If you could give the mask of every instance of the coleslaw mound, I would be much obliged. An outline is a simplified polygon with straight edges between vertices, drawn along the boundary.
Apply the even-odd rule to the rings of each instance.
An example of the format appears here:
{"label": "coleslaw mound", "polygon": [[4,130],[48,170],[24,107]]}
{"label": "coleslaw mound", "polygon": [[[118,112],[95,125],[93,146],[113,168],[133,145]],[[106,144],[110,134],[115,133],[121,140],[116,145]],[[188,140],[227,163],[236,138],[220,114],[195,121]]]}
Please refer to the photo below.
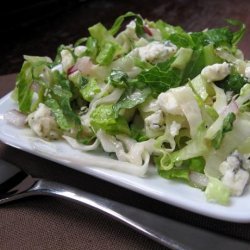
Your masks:
{"label": "coleslaw mound", "polygon": [[235,20],[227,20],[229,26],[204,30],[199,32],[187,32],[178,26],[173,26],[161,20],[155,22],[144,19],[138,14],[129,12],[116,19],[112,27],[108,29],[103,24],[98,23],[89,28],[89,36],[78,40],[74,45],[61,45],[54,60],[48,57],[24,56],[25,61],[18,76],[13,96],[19,105],[19,111],[27,116],[26,123],[36,135],[47,140],[65,140],[74,148],[84,151],[91,151],[100,148],[116,157],[123,164],[125,172],[142,176],[146,174],[150,161],[154,162],[160,176],[167,179],[180,180],[204,191],[208,200],[222,204],[228,204],[231,196],[241,196],[249,182],[250,160],[250,61],[245,60],[242,52],[237,46],[245,31],[245,25]]}

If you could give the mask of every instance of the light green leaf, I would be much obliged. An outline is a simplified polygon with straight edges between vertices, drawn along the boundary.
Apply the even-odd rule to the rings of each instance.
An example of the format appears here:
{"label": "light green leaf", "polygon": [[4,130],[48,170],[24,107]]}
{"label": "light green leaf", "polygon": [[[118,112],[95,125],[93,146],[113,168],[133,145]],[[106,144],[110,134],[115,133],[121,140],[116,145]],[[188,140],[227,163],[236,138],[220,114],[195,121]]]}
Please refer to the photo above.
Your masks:
{"label": "light green leaf", "polygon": [[130,131],[127,122],[124,118],[120,116],[116,116],[113,110],[112,104],[105,104],[98,106],[91,114],[91,125],[96,133],[99,129],[102,129],[108,133],[116,135],[117,134],[130,134]]}

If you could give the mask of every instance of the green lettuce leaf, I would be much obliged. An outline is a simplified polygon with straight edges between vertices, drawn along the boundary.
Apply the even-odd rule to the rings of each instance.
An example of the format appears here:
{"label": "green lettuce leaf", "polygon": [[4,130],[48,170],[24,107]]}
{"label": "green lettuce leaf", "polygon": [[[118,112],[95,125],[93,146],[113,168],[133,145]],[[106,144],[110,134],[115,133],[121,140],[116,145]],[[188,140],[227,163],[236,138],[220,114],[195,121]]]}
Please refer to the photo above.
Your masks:
{"label": "green lettuce leaf", "polygon": [[120,99],[115,105],[114,103],[113,109],[117,117],[117,114],[118,116],[120,110],[123,109],[129,109],[133,108],[138,105],[142,103],[151,95],[151,91],[149,88],[145,88],[141,90],[140,89],[128,88],[123,94]]}
{"label": "green lettuce leaf", "polygon": [[168,60],[164,62],[156,64],[153,67],[148,70],[142,71],[132,83],[140,88],[147,87],[151,88],[152,92],[156,95],[161,94],[159,93],[164,92],[172,87],[178,87],[182,79],[182,71],[176,68],[172,68],[171,65],[174,62],[175,58],[173,57]]}
{"label": "green lettuce leaf", "polygon": [[189,62],[192,56],[193,52],[193,50],[189,48],[180,48],[176,54],[175,57],[176,57],[172,64],[171,65],[172,68],[176,68],[182,70],[184,70]]}
{"label": "green lettuce leaf", "polygon": [[168,39],[169,40],[178,47],[181,48],[192,48],[194,47],[194,43],[191,36],[189,36],[191,35],[185,32],[180,32],[182,33],[178,32],[180,33],[174,33],[169,36]]}
{"label": "green lettuce leaf", "polygon": [[86,45],[87,49],[86,51],[86,55],[90,56],[93,59],[95,59],[98,53],[98,49],[97,40],[94,38],[90,36],[90,37],[87,38]]}
{"label": "green lettuce leaf", "polygon": [[128,83],[128,75],[122,71],[120,70],[112,70],[110,76],[108,78],[108,83],[115,87],[120,88],[126,88]]}
{"label": "green lettuce leaf", "polygon": [[229,29],[225,27],[226,28],[222,28],[210,29],[204,32],[203,31],[204,36],[203,45],[211,44],[211,43],[215,45],[215,47],[217,47],[222,46],[220,47],[226,46],[231,47],[232,45],[233,34]]}
{"label": "green lettuce leaf", "polygon": [[88,38],[87,37],[83,37],[79,39],[74,43],[74,47],[81,46],[79,45],[84,45],[86,42]]}
{"label": "green lettuce leaf", "polygon": [[189,76],[183,77],[186,70],[187,64],[188,66],[191,59],[193,51],[189,48],[181,48],[177,53],[177,54],[166,61],[155,65],[150,68],[143,71],[139,74],[135,80],[131,81],[131,83],[139,88],[150,87],[152,91],[154,96],[156,96],[162,92],[164,92],[171,88],[177,87],[187,82]]}
{"label": "green lettuce leaf", "polygon": [[191,58],[185,69],[183,77],[182,84],[184,84],[186,83],[188,79],[192,79],[201,73],[202,70],[205,66],[214,64],[222,62],[222,61],[215,53],[214,46],[211,44],[205,46],[194,50]]}
{"label": "green lettuce leaf", "polygon": [[103,65],[109,65],[112,61],[114,57],[121,49],[120,45],[117,43],[112,35],[106,28],[103,24],[99,23],[98,23],[88,29],[91,36],[92,37],[88,39],[87,44],[87,54],[90,54],[92,57],[94,59],[99,63]]}
{"label": "green lettuce leaf", "polygon": [[236,117],[236,115],[235,114],[231,112],[224,118],[222,127],[216,134],[212,141],[212,146],[216,149],[220,148],[220,146],[224,137],[226,132],[232,131],[233,127],[233,122],[235,121]]}
{"label": "green lettuce leaf", "polygon": [[240,93],[241,88],[246,84],[247,84],[248,80],[244,77],[240,75],[240,74],[236,72],[232,72],[231,74],[221,81],[217,82],[218,86],[222,88],[226,91],[232,91],[236,94]]}
{"label": "green lettuce leaf", "polygon": [[57,97],[59,98],[63,97],[67,98],[71,98],[72,96],[70,84],[70,82],[67,78],[66,74],[61,74],[60,72],[56,71],[55,70],[52,74],[52,77],[49,88],[52,93],[53,94]]}
{"label": "green lettuce leaf", "polygon": [[49,107],[54,115],[58,124],[61,129],[67,131],[74,128],[80,129],[81,123],[79,117],[75,114],[70,105],[70,103],[68,99],[66,98],[61,98],[60,101],[58,101],[52,98],[45,100],[45,105]]}
{"label": "green lettuce leaf", "polygon": [[52,63],[52,62],[51,58],[47,57],[34,56],[24,55],[24,59],[28,62],[33,63],[31,64],[38,63],[50,63],[48,64]]}
{"label": "green lettuce leaf", "polygon": [[61,108],[58,103],[55,99],[49,99],[45,101],[45,105],[49,107],[54,115],[58,125],[62,130],[69,130],[71,128],[69,123],[68,123],[66,118]]}
{"label": "green lettuce leaf", "polygon": [[142,69],[143,70],[148,70],[153,67],[153,64],[150,63],[146,61],[142,61],[142,60],[136,57],[134,58],[133,59],[135,66],[136,66]]}
{"label": "green lettuce leaf", "polygon": [[60,106],[63,111],[64,114],[67,120],[70,125],[71,128],[76,128],[78,130],[81,126],[81,122],[79,117],[73,110],[71,106],[71,103],[69,99],[67,98],[62,98],[60,101]]}
{"label": "green lettuce leaf", "polygon": [[234,32],[233,35],[232,43],[235,47],[238,44],[244,35],[246,30],[246,25],[238,20],[231,19],[227,19],[227,22],[233,26],[239,26],[239,30]]}
{"label": "green lettuce leaf", "polygon": [[117,34],[126,18],[133,17],[135,17],[137,19],[142,19],[139,15],[132,12],[127,12],[126,14],[122,15],[117,18],[109,31],[113,36]]}
{"label": "green lettuce leaf", "polygon": [[202,173],[204,173],[205,161],[203,157],[196,157],[186,160],[182,162],[176,166],[168,170],[162,170],[162,168],[160,166],[160,157],[156,158],[155,157],[156,164],[158,167],[158,172],[161,177],[168,179],[178,179],[186,181],[191,183],[190,179],[189,175],[190,176],[191,171]]}
{"label": "green lettuce leaf", "polygon": [[31,107],[33,94],[32,87],[33,80],[32,75],[32,64],[29,62],[24,62],[20,73],[19,74],[17,78],[16,88],[18,89],[17,93],[19,108],[20,111],[25,113],[29,113]]}
{"label": "green lettuce leaf", "polygon": [[103,24],[99,23],[96,24],[92,26],[88,29],[91,36],[94,39],[98,42],[99,46],[105,45],[104,44],[108,41],[115,41],[114,38],[106,28]]}
{"label": "green lettuce leaf", "polygon": [[96,135],[95,135],[94,131],[90,130],[92,129],[87,129],[83,127],[81,127],[78,132],[76,136],[77,142],[78,142],[82,144],[88,145],[93,144],[94,140],[96,139]]}
{"label": "green lettuce leaf", "polygon": [[[43,75],[45,71],[49,70],[51,63],[49,59],[45,57],[35,57],[25,56],[28,60],[23,63],[21,70],[17,77],[16,86],[17,92],[16,90],[19,109],[21,112],[28,113],[34,111],[39,103],[39,102],[43,100],[43,94],[45,89],[44,89],[47,84],[43,78]],[[38,98],[33,101],[34,93],[33,86],[37,84],[38,92]]]}
{"label": "green lettuce leaf", "polygon": [[45,97],[45,104],[52,109],[52,111],[55,116],[57,122],[61,129],[66,130],[73,128],[79,129],[81,125],[80,119],[72,108],[71,105],[72,100],[73,102],[73,96],[72,87],[70,82],[67,78],[66,74],[62,74],[58,71],[54,71],[52,74],[52,78],[50,84],[52,85],[47,88],[48,93]]}
{"label": "green lettuce leaf", "polygon": [[135,21],[136,25],[135,30],[137,36],[140,37],[144,35],[145,33],[144,27],[143,20],[140,16],[138,16]]}
{"label": "green lettuce leaf", "polygon": [[144,131],[142,126],[137,126],[136,124],[132,124],[130,127],[131,133],[131,137],[137,141],[140,142],[145,141],[149,139],[148,136],[147,137]]}
{"label": "green lettuce leaf", "polygon": [[209,182],[207,187],[205,191],[205,194],[208,201],[210,201],[218,203],[223,205],[227,205],[229,202],[230,194],[230,190],[219,180],[215,178],[209,178]]}
{"label": "green lettuce leaf", "polygon": [[120,116],[117,117],[114,112],[112,104],[103,104],[99,106],[91,113],[90,119],[91,117],[91,127],[92,125],[94,131],[96,132],[100,129],[102,129],[108,133],[116,135],[117,134],[128,134],[129,136],[130,132],[129,127],[125,118]]}
{"label": "green lettuce leaf", "polygon": [[110,42],[108,42],[104,44],[100,52],[96,58],[96,62],[100,64],[101,65],[109,65],[113,60],[114,56],[116,52],[117,46],[117,44]]}
{"label": "green lettuce leaf", "polygon": [[179,26],[174,26],[167,23],[161,20],[159,20],[154,23],[154,27],[160,30],[162,37],[165,40],[169,40],[169,37],[174,34],[182,34],[186,32]]}
{"label": "green lettuce leaf", "polygon": [[242,38],[245,32],[246,28],[244,24],[239,21],[231,19],[227,20],[230,25],[235,26],[239,26],[239,30],[234,32],[232,31],[227,27],[217,28],[213,29],[209,29],[205,31],[199,32],[195,32],[191,33],[192,40],[193,40],[196,47],[205,46],[209,44],[213,44],[216,47],[223,47],[225,46],[234,50],[234,48]]}
{"label": "green lettuce leaf", "polygon": [[239,21],[230,19],[226,21],[232,26],[237,26],[240,28],[234,32],[229,29],[229,27],[216,28],[212,29],[208,29],[204,31],[187,33],[181,27],[177,26],[173,26],[164,22],[165,21],[159,20],[153,25],[160,30],[162,36],[164,40],[169,40],[173,43],[178,47],[197,49],[201,48],[210,44],[214,45],[216,47],[225,47],[232,48],[236,46],[242,38],[245,32],[246,28],[244,24]]}
{"label": "green lettuce leaf", "polygon": [[82,96],[86,101],[91,102],[96,94],[100,93],[101,90],[98,85],[95,79],[91,79],[87,84],[80,89],[80,92]]}

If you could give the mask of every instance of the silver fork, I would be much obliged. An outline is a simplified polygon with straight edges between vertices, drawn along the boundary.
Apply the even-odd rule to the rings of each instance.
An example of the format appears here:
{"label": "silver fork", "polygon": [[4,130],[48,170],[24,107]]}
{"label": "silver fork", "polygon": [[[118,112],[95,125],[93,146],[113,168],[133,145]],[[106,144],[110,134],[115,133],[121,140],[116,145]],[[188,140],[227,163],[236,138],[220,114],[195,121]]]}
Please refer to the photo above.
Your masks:
{"label": "silver fork", "polygon": [[156,214],[109,199],[66,185],[44,179],[40,179],[34,178],[15,166],[7,162],[0,159],[0,205],[6,203],[29,196],[42,195],[46,195],[59,197],[75,201],[104,213],[116,219],[147,236],[170,249],[178,250],[199,249],[211,249],[244,250],[249,249],[249,243],[221,235],[185,224]]}

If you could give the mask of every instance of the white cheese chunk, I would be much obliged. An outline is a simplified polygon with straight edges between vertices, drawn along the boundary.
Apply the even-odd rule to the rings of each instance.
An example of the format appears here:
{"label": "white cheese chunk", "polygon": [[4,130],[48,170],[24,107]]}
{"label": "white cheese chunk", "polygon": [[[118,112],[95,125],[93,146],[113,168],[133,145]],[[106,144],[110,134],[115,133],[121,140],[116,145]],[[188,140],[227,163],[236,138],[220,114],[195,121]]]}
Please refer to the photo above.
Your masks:
{"label": "white cheese chunk", "polygon": [[201,76],[209,82],[219,81],[224,79],[224,78],[230,74],[230,67],[228,63],[225,62],[221,64],[215,64],[207,66],[201,71]]}
{"label": "white cheese chunk", "polygon": [[138,54],[142,61],[146,61],[154,63],[162,62],[166,60],[172,56],[177,50],[177,47],[171,43],[165,44],[155,41],[150,43],[145,46],[141,47],[138,48]]}
{"label": "white cheese chunk", "polygon": [[223,176],[222,176],[221,180],[223,184],[229,188],[232,195],[239,196],[243,193],[244,189],[248,182],[249,178],[249,173],[243,169],[241,168],[242,164],[241,158],[240,158],[238,153],[233,153],[232,155],[228,156],[226,160],[219,166],[219,169]]}
{"label": "white cheese chunk", "polygon": [[51,110],[45,105],[41,103],[40,102],[38,109],[34,112],[28,115],[27,120],[28,123],[30,127],[34,132],[36,134],[41,137],[48,139],[57,139],[59,138],[61,134],[57,124],[55,120],[54,116],[52,116]]}
{"label": "white cheese chunk", "polygon": [[159,106],[164,112],[169,113],[175,115],[182,115],[183,113],[180,106],[177,101],[173,92],[171,91],[166,91],[168,92],[161,93],[158,97],[157,102]]}

